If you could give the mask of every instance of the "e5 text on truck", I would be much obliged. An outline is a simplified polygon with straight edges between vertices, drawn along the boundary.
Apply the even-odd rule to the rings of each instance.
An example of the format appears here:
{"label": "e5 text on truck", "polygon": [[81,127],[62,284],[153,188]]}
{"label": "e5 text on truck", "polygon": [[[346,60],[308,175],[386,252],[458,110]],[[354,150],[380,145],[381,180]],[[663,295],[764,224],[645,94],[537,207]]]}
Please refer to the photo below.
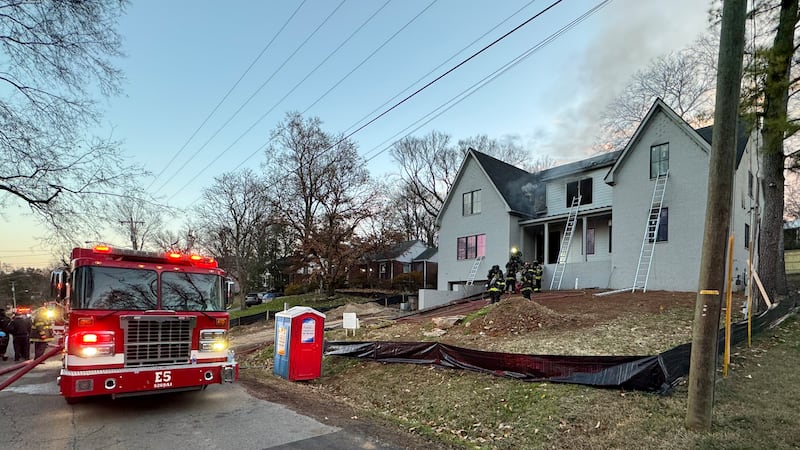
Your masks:
{"label": "e5 text on truck", "polygon": [[76,248],[72,250],[69,269],[54,272],[52,279],[59,299],[66,307],[68,317],[66,321],[63,360],[59,383],[61,393],[70,404],[80,397],[102,395],[114,397],[203,389],[210,385],[238,380],[238,364],[228,346],[229,315],[226,308],[229,293],[225,275],[213,258],[172,252],[162,253],[118,249],[99,244],[93,248]]}

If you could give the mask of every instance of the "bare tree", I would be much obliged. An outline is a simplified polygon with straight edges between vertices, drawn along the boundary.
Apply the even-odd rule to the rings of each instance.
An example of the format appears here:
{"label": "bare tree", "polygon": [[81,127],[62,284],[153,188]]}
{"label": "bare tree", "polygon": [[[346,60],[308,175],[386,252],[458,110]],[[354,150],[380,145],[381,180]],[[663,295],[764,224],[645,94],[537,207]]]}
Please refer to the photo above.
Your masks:
{"label": "bare tree", "polygon": [[203,246],[207,248],[220,260],[222,265],[239,281],[240,285],[249,288],[257,286],[259,281],[257,277],[259,263],[257,253],[263,233],[263,229],[272,223],[272,212],[266,194],[266,185],[252,170],[246,169],[238,172],[227,173],[215,178],[214,185],[204,191],[202,203],[198,206],[198,213],[201,238]]}
{"label": "bare tree", "polygon": [[421,137],[407,137],[395,143],[389,152],[400,167],[399,192],[394,196],[398,215],[404,220],[415,222],[413,226],[406,226],[405,231],[424,232],[424,239],[428,245],[436,245],[435,220],[454,182],[462,162],[469,149],[472,148],[508,163],[533,172],[554,166],[554,161],[545,155],[537,159],[532,159],[530,153],[521,146],[515,138],[508,137],[503,140],[492,139],[485,135],[479,135],[459,140],[456,145],[452,147],[450,136],[441,132],[433,131]]}
{"label": "bare tree", "polygon": [[688,48],[656,58],[643,70],[637,71],[623,90],[607,107],[601,118],[601,130],[596,146],[600,150],[611,151],[620,149],[626,144],[657,97],[674,109],[676,113],[693,126],[707,125],[712,118],[716,73],[716,51],[718,47],[718,35],[709,35],[701,38]]}
{"label": "bare tree", "polygon": [[114,229],[122,235],[129,238],[133,250],[143,249],[152,235],[162,227],[162,207],[151,200],[146,198],[146,194],[140,191],[130,191],[124,195],[115,199],[108,219]]}
{"label": "bare tree", "polygon": [[267,168],[275,211],[294,233],[299,243],[299,258],[302,263],[302,269],[319,277],[329,294],[333,293],[335,286],[358,255],[353,251],[359,225],[372,214],[378,197],[363,162],[358,156],[355,144],[347,139],[333,136],[322,130],[320,118],[303,118],[298,112],[287,113],[286,119],[276,127],[272,134],[273,145],[267,151],[269,164]]}
{"label": "bare tree", "polygon": [[91,127],[96,126],[100,115],[92,96],[118,94],[122,74],[111,64],[110,59],[121,56],[121,41],[115,29],[117,18],[124,12],[124,1],[85,0],[81,1],[0,1],[0,47],[2,51],[0,81],[5,88],[0,103],[0,190],[8,195],[0,196],[0,205],[14,199],[22,201],[58,234],[69,237],[77,230],[92,229],[97,224],[96,213],[108,206],[109,197],[135,173],[124,161],[115,142],[105,139],[86,137]]}

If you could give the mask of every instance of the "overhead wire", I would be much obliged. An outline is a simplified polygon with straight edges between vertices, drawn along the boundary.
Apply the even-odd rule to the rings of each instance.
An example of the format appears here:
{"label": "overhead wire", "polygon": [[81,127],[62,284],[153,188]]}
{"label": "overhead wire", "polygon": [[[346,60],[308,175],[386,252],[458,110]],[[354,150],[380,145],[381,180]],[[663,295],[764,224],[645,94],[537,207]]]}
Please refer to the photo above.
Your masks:
{"label": "overhead wire", "polygon": [[[369,151],[368,154],[392,140],[391,144],[369,158],[365,159],[365,164],[387,151],[397,142],[396,137],[404,133],[403,138],[417,131],[493,81],[501,75],[573,28],[604,7],[613,0],[604,0],[560,29],[488,75],[461,92],[393,136]],[[407,132],[411,128],[423,121],[424,122]]]}
{"label": "overhead wire", "polygon": [[564,0],[556,0],[541,11],[506,33],[485,46],[442,74],[407,96],[383,112],[344,136],[336,142],[330,146],[331,149],[341,143],[387,114],[432,85],[445,77],[493,46],[553,8]]}
{"label": "overhead wire", "polygon": [[[352,125],[345,130],[345,133],[357,126],[361,122],[394,100],[402,95],[402,93],[407,91],[412,87],[454,59],[458,55],[462,53],[483,38],[506,22],[537,1],[538,0],[531,0],[523,6],[488,30],[455,53],[449,58],[429,71],[385,102],[358,120]],[[266,143],[248,155],[245,159],[232,169],[235,171],[266,147]],[[394,34],[381,44],[376,51],[383,47],[401,31],[405,28],[425,11],[425,8],[421,12]],[[356,69],[370,58],[375,52],[374,50],[373,53],[362,61],[356,68]],[[338,84],[345,79],[343,77],[339,82],[326,92],[326,94],[338,85]],[[314,104],[323,98],[325,94],[316,100]],[[300,83],[299,83],[289,93],[293,92]],[[281,100],[282,102],[286,97],[285,95]],[[355,69],[350,71],[349,76]],[[365,25],[363,24],[359,29]],[[303,81],[309,77],[307,76]],[[329,55],[326,60],[331,56]],[[382,7],[378,11],[384,8]]]}
{"label": "overhead wire", "polygon": [[294,10],[290,16],[272,37],[253,60],[234,84],[228,90],[222,98],[189,137],[180,148],[164,166],[160,172],[155,176],[145,190],[149,190],[183,151],[216,112],[255,65],[272,45],[277,38],[288,25],[305,3],[308,0],[303,0],[298,7]]}
{"label": "overhead wire", "polygon": [[423,14],[436,3],[437,0],[433,0],[422,10],[375,49],[357,65],[319,97],[310,105],[303,110],[300,114],[305,114],[337,87],[345,80],[374,56],[379,51],[390,42],[398,35],[419,18]]}
{"label": "overhead wire", "polygon": [[[401,32],[415,21],[433,5],[437,0],[431,2],[404,25],[388,38],[354,68],[338,81],[335,85],[330,88],[321,96],[308,108],[304,112],[317,103],[348,77],[377,53],[381,49],[397,36]],[[264,114],[242,133],[238,136],[236,140],[202,169],[197,173],[203,173],[215,162],[261,122],[268,114]],[[192,181],[190,180],[170,196],[168,201],[175,197],[189,185]],[[268,144],[263,144],[257,149],[244,161],[234,168],[234,170],[242,165],[254,155]]]}
{"label": "overhead wire", "polygon": [[[420,122],[424,122],[404,135],[407,136],[423,127],[493,81],[501,75],[520,63],[570,30],[581,23],[611,2],[613,0],[603,0],[583,14],[524,52],[458,94],[423,117],[379,145],[378,148]],[[364,165],[392,147],[390,145],[363,162]],[[323,152],[331,151],[338,143],[326,148]],[[201,198],[198,198],[189,205],[196,203]],[[262,145],[251,157],[263,147]],[[536,16],[542,16],[540,11]]]}
{"label": "overhead wire", "polygon": [[[321,67],[372,20],[375,16],[387,6],[393,0],[385,0],[387,1],[374,12],[342,42],[332,51],[300,81],[269,109],[263,114],[249,127],[204,167],[200,172],[201,173],[208,169],[260,123],[278,106]],[[249,159],[263,149],[266,145],[262,145],[242,162],[231,170],[235,170],[242,166]],[[178,193],[175,193],[170,199],[174,197]]]}
{"label": "overhead wire", "polygon": [[[175,172],[178,172],[184,169],[192,159],[196,156],[238,115],[276,75],[308,42],[328,21],[344,4],[347,0],[342,0],[338,5],[315,29],[302,43],[295,48],[295,49],[269,77],[269,78],[260,85],[246,100],[203,144],[184,164],[177,168]],[[163,189],[170,180],[167,180],[158,190]],[[177,192],[167,199],[169,200],[173,198],[179,193]],[[247,132],[255,126],[255,124],[247,130]]]}

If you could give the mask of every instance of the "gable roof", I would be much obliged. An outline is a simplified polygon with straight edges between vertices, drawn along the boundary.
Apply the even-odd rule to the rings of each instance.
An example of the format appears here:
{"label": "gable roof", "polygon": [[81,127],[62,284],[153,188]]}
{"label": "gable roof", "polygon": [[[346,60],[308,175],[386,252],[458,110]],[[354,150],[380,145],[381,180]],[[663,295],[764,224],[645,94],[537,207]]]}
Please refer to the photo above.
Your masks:
{"label": "gable roof", "polygon": [[438,250],[438,248],[434,247],[429,247],[424,251],[413,259],[413,261],[423,261],[431,259],[433,256],[437,254]]}
{"label": "gable roof", "polygon": [[402,256],[412,248],[416,243],[424,243],[420,240],[410,240],[398,243],[383,251],[367,255],[370,260],[377,261],[392,261]]}
{"label": "gable roof", "polygon": [[667,105],[661,98],[657,98],[622,151],[622,152],[604,179],[606,183],[613,186],[615,184],[614,177],[615,173],[622,165],[633,148],[638,142],[653,117],[658,112],[662,112],[678,127],[682,130],[693,140],[697,143],[698,147],[707,152],[710,152],[710,144],[693,128]]}
{"label": "gable roof", "polygon": [[532,175],[531,173],[473,149],[469,152],[473,154],[488,177],[508,206],[511,211],[524,215],[528,215],[531,208],[528,199],[522,192],[522,186],[529,182]]}

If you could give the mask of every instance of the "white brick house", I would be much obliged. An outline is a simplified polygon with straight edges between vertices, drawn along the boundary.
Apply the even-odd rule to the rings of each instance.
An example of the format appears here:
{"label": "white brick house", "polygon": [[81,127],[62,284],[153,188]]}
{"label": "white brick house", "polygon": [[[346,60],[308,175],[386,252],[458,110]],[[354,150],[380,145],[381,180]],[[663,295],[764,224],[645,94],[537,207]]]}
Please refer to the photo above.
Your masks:
{"label": "white brick house", "polygon": [[[584,288],[621,289],[633,286],[654,190],[655,178],[659,171],[669,171],[647,289],[694,291],[697,287],[706,205],[711,126],[694,130],[661,100],[656,100],[634,135],[623,149],[532,174],[472,149],[467,154],[437,219],[439,227],[439,290],[470,292],[482,287],[489,267],[495,264],[505,267],[511,247],[520,248],[526,261],[538,260],[545,265],[543,288],[549,289],[572,199],[580,193],[581,200],[561,282],[561,289]],[[757,180],[755,141],[740,129],[736,153],[736,168],[730,232],[734,234],[734,276],[744,277],[748,255],[745,233],[750,231],[750,212],[755,204],[755,187]],[[476,259],[484,256],[475,280],[475,288],[464,286]],[[435,306],[438,296],[428,293],[429,302],[421,307]]]}

